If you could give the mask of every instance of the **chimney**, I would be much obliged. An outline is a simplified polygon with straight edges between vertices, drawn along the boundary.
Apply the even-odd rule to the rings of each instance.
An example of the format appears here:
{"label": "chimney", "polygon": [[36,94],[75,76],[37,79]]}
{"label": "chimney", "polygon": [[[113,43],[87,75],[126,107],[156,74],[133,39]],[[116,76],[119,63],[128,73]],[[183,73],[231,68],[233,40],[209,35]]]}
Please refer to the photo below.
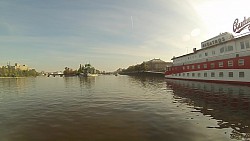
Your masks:
{"label": "chimney", "polygon": [[196,48],[193,48],[193,52],[195,53],[196,52]]}

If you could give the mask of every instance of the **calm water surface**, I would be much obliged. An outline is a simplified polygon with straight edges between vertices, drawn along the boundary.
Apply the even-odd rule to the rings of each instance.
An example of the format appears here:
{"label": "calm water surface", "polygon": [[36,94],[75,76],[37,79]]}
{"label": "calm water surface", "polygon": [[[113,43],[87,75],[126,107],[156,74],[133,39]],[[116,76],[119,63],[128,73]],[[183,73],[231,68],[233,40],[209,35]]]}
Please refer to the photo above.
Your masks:
{"label": "calm water surface", "polygon": [[163,140],[176,141],[212,141],[217,140],[221,141],[226,140],[250,140],[250,100],[250,87],[244,86],[183,81],[171,81],[163,78],[143,77],[121,76],[97,76],[99,77],[88,78],[68,77],[70,78],[54,77],[46,77],[11,79],[0,79],[0,141],[88,141],[111,140],[128,141],[159,141]]}

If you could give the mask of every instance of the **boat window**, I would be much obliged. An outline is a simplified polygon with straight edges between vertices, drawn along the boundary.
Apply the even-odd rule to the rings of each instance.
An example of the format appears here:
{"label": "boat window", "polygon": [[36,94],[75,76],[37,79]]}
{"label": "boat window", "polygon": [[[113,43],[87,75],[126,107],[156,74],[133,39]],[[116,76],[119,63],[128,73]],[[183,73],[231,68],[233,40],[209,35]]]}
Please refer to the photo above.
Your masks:
{"label": "boat window", "polygon": [[188,78],[189,77],[189,73],[187,73]]}
{"label": "boat window", "polygon": [[228,51],[233,51],[233,46],[228,46]]}
{"label": "boat window", "polygon": [[224,47],[220,48],[220,53],[223,53],[224,51]]}
{"label": "boat window", "polygon": [[185,73],[183,73],[183,76],[185,76]]}
{"label": "boat window", "polygon": [[246,41],[245,44],[246,48],[250,48],[249,41]]}
{"label": "boat window", "polygon": [[213,56],[215,53],[215,51],[212,51]]}
{"label": "boat window", "polygon": [[202,76],[200,75],[202,74],[198,73],[198,77]]}
{"label": "boat window", "polygon": [[211,68],[215,68],[215,64],[213,63],[211,63],[210,66]]}
{"label": "boat window", "polygon": [[233,77],[233,72],[229,72],[228,75],[229,77]]}
{"label": "boat window", "polygon": [[195,73],[192,73],[192,77],[196,76],[195,75]]}
{"label": "boat window", "polygon": [[195,67],[196,66],[192,65],[192,69],[195,69]]}
{"label": "boat window", "polygon": [[228,60],[228,64],[229,68],[231,66],[233,66],[233,61],[231,59],[229,62]]}
{"label": "boat window", "polygon": [[207,64],[204,64],[203,67],[206,68],[207,68]]}
{"label": "boat window", "polygon": [[211,72],[211,77],[215,77],[215,72]]}
{"label": "boat window", "polygon": [[205,56],[208,56],[208,53],[205,53]]}
{"label": "boat window", "polygon": [[240,66],[244,66],[244,59],[239,59],[238,62],[239,67]]}
{"label": "boat window", "polygon": [[204,77],[207,77],[207,73],[204,73]]}
{"label": "boat window", "polygon": [[197,65],[197,68],[200,69],[200,65]]}
{"label": "boat window", "polygon": [[239,77],[244,77],[244,72],[239,72]]}
{"label": "boat window", "polygon": [[219,77],[223,77],[223,72],[219,72]]}
{"label": "boat window", "polygon": [[240,42],[241,48],[241,49],[245,49],[244,42]]}
{"label": "boat window", "polygon": [[219,67],[223,67],[223,62],[219,62]]}

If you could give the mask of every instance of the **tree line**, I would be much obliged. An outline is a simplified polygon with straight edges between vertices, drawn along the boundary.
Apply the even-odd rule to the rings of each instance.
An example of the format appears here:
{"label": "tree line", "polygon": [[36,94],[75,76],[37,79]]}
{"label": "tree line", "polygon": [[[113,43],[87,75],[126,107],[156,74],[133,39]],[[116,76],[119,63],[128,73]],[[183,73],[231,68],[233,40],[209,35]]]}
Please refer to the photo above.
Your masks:
{"label": "tree line", "polygon": [[4,66],[0,67],[0,77],[23,77],[34,76],[34,77],[39,75],[39,74],[38,71],[37,73],[35,69],[27,70],[22,70],[13,68],[15,67],[9,66]]}
{"label": "tree line", "polygon": [[148,65],[144,62],[143,63],[135,65],[130,66],[126,69],[124,69],[123,68],[122,73],[127,73],[142,72],[150,70],[149,69]]}

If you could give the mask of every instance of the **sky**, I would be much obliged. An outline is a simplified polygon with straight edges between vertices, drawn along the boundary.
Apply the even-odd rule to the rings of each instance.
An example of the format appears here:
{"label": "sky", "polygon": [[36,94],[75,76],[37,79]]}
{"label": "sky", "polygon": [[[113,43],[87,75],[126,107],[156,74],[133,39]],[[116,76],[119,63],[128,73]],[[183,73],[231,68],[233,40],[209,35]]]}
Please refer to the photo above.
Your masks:
{"label": "sky", "polygon": [[233,33],[233,22],[237,17],[241,22],[244,17],[250,17],[249,0],[239,0],[235,1],[223,0],[128,0],[0,0],[0,65],[6,65],[9,61],[13,66],[14,63],[25,64],[39,71],[62,71],[66,67],[77,69],[80,64],[89,63],[97,69],[104,71],[114,71],[119,68],[123,68],[156,58],[169,62],[173,56],[178,56],[191,52],[193,48],[199,49],[201,42],[218,35],[219,33],[226,32]]}

